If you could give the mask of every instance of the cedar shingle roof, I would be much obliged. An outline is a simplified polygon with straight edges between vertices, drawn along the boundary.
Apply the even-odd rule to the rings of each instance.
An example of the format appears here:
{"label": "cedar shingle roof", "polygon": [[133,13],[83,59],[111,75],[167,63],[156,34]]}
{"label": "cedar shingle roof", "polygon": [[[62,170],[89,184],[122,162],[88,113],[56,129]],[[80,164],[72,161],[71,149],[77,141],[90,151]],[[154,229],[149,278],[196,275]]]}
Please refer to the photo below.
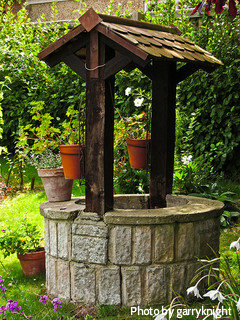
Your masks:
{"label": "cedar shingle roof", "polygon": [[85,40],[87,33],[94,29],[107,38],[130,51],[132,55],[135,55],[143,61],[147,61],[154,57],[158,59],[184,62],[201,65],[208,67],[216,67],[223,64],[210,53],[195,44],[190,40],[179,35],[180,31],[175,27],[170,27],[133,20],[100,14],[97,14],[93,9],[89,9],[79,20],[81,24],[71,30],[64,36],[53,43],[38,55],[39,59],[43,60],[52,66],[60,62],[57,57],[56,63],[52,62],[56,57],[62,48],[69,50],[78,55],[84,59],[85,53],[83,44],[78,51],[76,43]]}
{"label": "cedar shingle roof", "polygon": [[192,42],[192,41],[183,37],[173,33],[156,30],[152,30],[144,28],[130,26],[128,25],[120,25],[116,23],[105,22],[101,22],[101,25],[103,25],[107,28],[125,39],[144,51],[151,56],[159,58],[177,61],[188,62],[203,62],[210,63],[216,65],[222,64],[222,62],[214,57],[213,55]]}

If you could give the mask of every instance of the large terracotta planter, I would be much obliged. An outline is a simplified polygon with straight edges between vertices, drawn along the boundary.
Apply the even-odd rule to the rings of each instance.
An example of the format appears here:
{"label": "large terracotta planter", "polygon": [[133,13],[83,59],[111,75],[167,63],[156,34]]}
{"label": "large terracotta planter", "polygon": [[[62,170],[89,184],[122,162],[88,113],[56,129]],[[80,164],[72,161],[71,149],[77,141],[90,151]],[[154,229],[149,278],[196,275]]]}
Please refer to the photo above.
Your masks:
{"label": "large terracotta planter", "polygon": [[129,157],[131,168],[136,169],[143,169],[147,168],[148,162],[148,151],[149,147],[150,139],[127,139],[127,145],[129,156]]}
{"label": "large terracotta planter", "polygon": [[21,266],[24,274],[27,276],[35,276],[41,274],[45,272],[45,252],[44,248],[39,248],[39,251],[27,253],[25,254],[17,254],[17,256],[20,261]]}
{"label": "large terracotta planter", "polygon": [[73,144],[75,145],[61,145],[59,146],[62,163],[64,172],[65,178],[70,179],[82,179],[84,176],[84,152],[85,148],[84,146],[80,146],[77,144]]}
{"label": "large terracotta planter", "polygon": [[73,180],[65,178],[63,168],[57,168],[55,169],[38,169],[38,174],[42,181],[48,200],[49,201],[53,202],[62,201],[68,201],[71,199]]}

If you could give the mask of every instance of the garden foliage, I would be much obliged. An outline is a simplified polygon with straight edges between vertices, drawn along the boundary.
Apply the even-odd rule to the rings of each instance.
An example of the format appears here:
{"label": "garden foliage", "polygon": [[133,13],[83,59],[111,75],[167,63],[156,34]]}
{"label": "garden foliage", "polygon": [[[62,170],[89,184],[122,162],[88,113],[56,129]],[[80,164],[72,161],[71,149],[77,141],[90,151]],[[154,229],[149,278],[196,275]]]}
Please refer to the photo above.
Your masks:
{"label": "garden foliage", "polygon": [[68,107],[72,106],[78,109],[81,93],[85,91],[85,84],[80,77],[76,76],[66,65],[60,64],[54,68],[50,68],[43,62],[37,58],[37,54],[55,40],[68,31],[68,26],[62,27],[57,24],[51,24],[41,23],[31,24],[26,9],[22,9],[15,20],[13,14],[9,11],[1,16],[0,21],[0,27],[1,31],[0,36],[0,61],[1,65],[0,72],[0,81],[3,82],[8,78],[8,83],[1,90],[4,97],[2,101],[2,106],[4,122],[3,130],[3,145],[7,146],[11,152],[14,148],[13,144],[17,136],[19,125],[25,125],[32,121],[31,113],[32,102],[44,101],[45,105],[45,111],[50,112],[56,125],[63,121]]}
{"label": "garden foliage", "polygon": [[178,152],[193,154],[195,158],[208,164],[218,172],[222,171],[226,173],[232,178],[239,176],[240,161],[238,156],[240,149],[240,82],[240,49],[239,45],[240,31],[240,21],[238,16],[236,19],[231,18],[226,11],[220,15],[215,15],[212,17],[204,17],[200,28],[195,30],[193,40],[201,46],[212,53],[225,64],[211,73],[207,73],[203,71],[199,71],[187,79],[179,86],[178,95],[178,108],[183,118],[182,125],[182,136],[179,141]]}
{"label": "garden foliage", "polygon": [[[201,20],[201,26],[197,27],[191,22],[185,12],[183,2],[179,1],[180,15],[176,19],[175,10],[175,2],[171,0],[163,2],[156,2],[154,15],[147,13],[145,18],[148,22],[168,24],[174,23],[183,31],[183,35],[189,38],[212,53],[224,62],[223,66],[209,74],[203,71],[199,71],[180,84],[177,97],[176,160],[178,172],[181,172],[181,160],[183,156],[193,155],[193,159],[197,167],[204,162],[207,169],[199,170],[198,174],[207,176],[209,172],[227,172],[231,177],[238,174],[240,163],[238,155],[240,138],[239,99],[240,91],[239,78],[240,64],[238,43],[240,32],[240,24],[238,16],[234,19],[224,12],[220,15],[203,16]],[[62,27],[56,24],[37,23],[31,24],[25,9],[19,12],[16,20],[10,11],[0,16],[0,66],[0,83],[6,83],[0,87],[1,101],[4,124],[0,118],[0,125],[3,129],[3,137],[1,145],[7,146],[9,151],[14,151],[14,143],[18,135],[19,126],[31,123],[35,127],[40,124],[36,120],[32,122],[31,111],[33,103],[37,104],[44,102],[44,111],[52,117],[52,125],[59,129],[66,118],[67,108],[78,109],[81,98],[85,93],[85,83],[64,64],[59,64],[53,68],[49,68],[37,58],[37,54],[55,40],[68,31],[68,26]],[[115,151],[115,181],[119,192],[146,192],[148,185],[148,173],[144,171],[131,170],[127,157],[126,144],[123,140],[122,146],[118,143],[121,136],[121,117],[134,117],[146,112],[148,116],[151,92],[151,81],[137,69],[127,73],[123,71],[116,76],[116,87],[115,102],[116,110],[115,141],[117,141]],[[132,92],[137,92],[139,100],[144,98],[142,105],[135,105],[133,95],[126,95],[125,91],[128,86]],[[111,1],[107,10],[113,15],[113,1]],[[116,15],[120,14],[119,7]],[[127,9],[126,16],[130,15]]]}

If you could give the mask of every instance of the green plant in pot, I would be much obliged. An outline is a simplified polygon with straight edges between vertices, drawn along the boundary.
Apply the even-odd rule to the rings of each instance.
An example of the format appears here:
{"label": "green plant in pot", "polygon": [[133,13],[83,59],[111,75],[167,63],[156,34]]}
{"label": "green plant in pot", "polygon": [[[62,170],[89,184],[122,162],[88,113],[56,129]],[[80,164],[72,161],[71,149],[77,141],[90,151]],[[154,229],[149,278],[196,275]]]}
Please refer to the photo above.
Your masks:
{"label": "green plant in pot", "polygon": [[17,148],[19,148],[24,156],[25,162],[37,168],[38,174],[42,181],[48,200],[53,202],[58,201],[67,201],[71,199],[73,180],[65,178],[58,149],[60,142],[60,129],[54,127],[52,124],[53,117],[48,113],[43,113],[44,106],[44,102],[34,102],[31,110],[32,116],[32,120],[38,124],[30,124],[19,129],[19,138],[17,144]]}
{"label": "green plant in pot", "polygon": [[14,225],[14,228],[9,228],[0,230],[0,249],[3,253],[4,258],[13,254],[17,253],[18,258],[20,261],[24,274],[28,276],[34,276],[41,273],[45,272],[45,251],[42,245],[43,238],[37,226],[38,225],[33,224],[26,218],[19,221],[19,223]]}
{"label": "green plant in pot", "polygon": [[71,105],[66,112],[67,119],[63,121],[62,126],[62,133],[60,136],[61,143],[59,146],[65,177],[71,179],[82,179],[84,176],[84,161],[85,147],[84,143],[85,139],[85,120],[84,109],[75,110]]}
{"label": "green plant in pot", "polygon": [[[117,109],[120,119],[117,126],[121,131],[121,135],[114,135],[120,139],[126,139],[129,157],[131,168],[136,169],[143,169],[147,168],[148,164],[148,158],[150,143],[150,123],[151,119],[150,110],[150,101],[151,103],[150,93],[146,96],[140,88],[136,89],[132,92],[132,90],[129,86],[125,91],[125,94],[130,100],[134,105],[136,110],[135,114],[129,117],[122,117],[118,109]],[[117,144],[115,138],[115,146]]]}
{"label": "green plant in pot", "polygon": [[148,157],[150,145],[150,138],[148,120],[147,114],[144,112],[134,115],[130,117],[122,117],[118,123],[117,127],[121,130],[121,134],[114,137],[117,137],[118,141],[115,140],[115,147],[119,141],[123,139],[126,140],[129,157],[131,168],[136,169],[143,169],[147,168],[148,164]]}

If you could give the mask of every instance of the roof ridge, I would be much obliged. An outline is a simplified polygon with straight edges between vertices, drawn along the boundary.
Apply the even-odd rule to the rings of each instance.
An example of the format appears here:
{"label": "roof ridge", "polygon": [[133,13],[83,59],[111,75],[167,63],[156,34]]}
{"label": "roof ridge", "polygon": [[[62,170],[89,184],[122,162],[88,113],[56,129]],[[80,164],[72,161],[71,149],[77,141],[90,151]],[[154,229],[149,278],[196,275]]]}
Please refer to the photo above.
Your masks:
{"label": "roof ridge", "polygon": [[103,21],[104,22],[108,22],[112,23],[125,25],[143,28],[165,32],[179,35],[179,30],[177,27],[173,26],[167,26],[155,24],[152,23],[135,20],[128,19],[126,18],[122,18],[115,16],[111,16],[103,14],[98,14],[98,15]]}

